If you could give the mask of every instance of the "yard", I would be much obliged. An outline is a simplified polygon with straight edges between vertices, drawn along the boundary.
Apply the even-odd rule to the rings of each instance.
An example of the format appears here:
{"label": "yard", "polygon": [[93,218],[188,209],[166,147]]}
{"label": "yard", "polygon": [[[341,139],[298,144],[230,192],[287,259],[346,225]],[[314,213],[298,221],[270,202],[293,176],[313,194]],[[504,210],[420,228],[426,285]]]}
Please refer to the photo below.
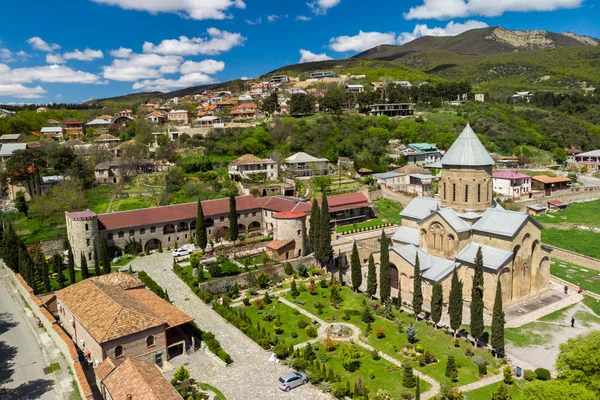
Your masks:
{"label": "yard", "polygon": [[402,210],[402,206],[390,200],[383,199],[373,201],[378,211],[378,217],[374,219],[367,221],[350,225],[341,226],[336,228],[336,233],[342,234],[356,229],[369,228],[387,223],[401,224],[402,219],[400,213]]}
{"label": "yard", "polygon": [[[453,335],[443,330],[437,330],[432,326],[421,320],[417,322],[406,313],[394,310],[395,322],[382,318],[376,318],[372,325],[372,331],[367,338],[366,342],[382,352],[401,361],[410,361],[413,367],[439,381],[443,382],[449,379],[445,375],[446,362],[448,355],[454,355],[458,369],[458,384],[463,385],[479,380],[478,367],[474,362],[474,358],[466,355],[467,349],[472,350],[474,355],[481,357],[490,364],[488,370],[489,374],[499,373],[499,361],[493,358],[489,351],[482,349],[474,349],[465,339],[459,339],[455,348]],[[289,292],[286,297],[311,313],[320,317],[326,321],[347,321],[357,326],[364,332],[367,325],[361,319],[363,304],[367,299],[366,295],[353,293],[349,287],[343,287],[341,291],[342,302],[338,309],[331,307],[329,299],[329,289],[316,288],[315,295],[303,290],[295,300]],[[421,366],[416,360],[417,356],[406,351],[407,339],[404,328],[413,324],[417,329],[417,345],[423,349],[422,353],[426,351],[434,355],[438,361],[428,365]],[[375,334],[378,328],[382,328],[385,336],[379,339]],[[376,302],[368,302],[379,309],[380,304]],[[321,314],[315,304],[321,308],[318,303],[322,305]]]}
{"label": "yard", "polygon": [[583,268],[573,264],[558,260],[554,260],[551,265],[550,269],[552,275],[578,286],[582,288],[586,291],[590,291],[597,294],[600,294],[600,271],[595,270],[593,269]]}
{"label": "yard", "polygon": [[[500,383],[496,383],[465,393],[465,400],[474,400],[491,399],[493,393],[497,386],[505,383],[501,382]],[[508,386],[510,395],[511,395],[511,400],[525,400],[523,392],[526,381],[522,380],[516,380],[513,384]]]}
{"label": "yard", "polygon": [[581,225],[591,227],[600,227],[600,200],[596,201],[570,204],[567,209],[559,212],[554,212],[536,217],[539,222],[550,225],[554,224],[558,224]]}
{"label": "yard", "polygon": [[542,242],[547,244],[592,257],[600,259],[600,246],[597,245],[600,243],[600,233],[576,229],[560,230],[562,229],[552,229],[549,228],[542,230]]}
{"label": "yard", "polygon": [[7,222],[11,223],[17,234],[22,237],[23,241],[27,245],[38,243],[43,240],[44,240],[66,237],[66,227],[63,220],[59,224],[50,222],[44,222],[34,219],[28,219],[23,213],[9,213],[7,216]]}

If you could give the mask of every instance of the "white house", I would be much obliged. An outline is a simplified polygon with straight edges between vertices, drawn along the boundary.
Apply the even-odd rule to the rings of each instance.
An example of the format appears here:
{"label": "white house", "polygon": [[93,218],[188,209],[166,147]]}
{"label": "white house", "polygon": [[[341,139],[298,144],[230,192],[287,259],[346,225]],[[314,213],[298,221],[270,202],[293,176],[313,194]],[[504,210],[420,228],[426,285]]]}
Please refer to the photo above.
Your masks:
{"label": "white house", "polygon": [[346,87],[345,89],[347,93],[352,93],[356,94],[361,93],[365,91],[364,85],[346,85]]}
{"label": "white house", "polygon": [[303,152],[299,152],[285,159],[285,163],[282,168],[292,173],[296,177],[308,177],[312,176],[325,175],[329,174],[329,160],[325,158],[317,158]]}
{"label": "white house", "polygon": [[399,184],[402,183],[402,179],[406,174],[395,172],[391,172],[379,173],[370,175],[376,180],[378,184],[389,185]]}
{"label": "white house", "polygon": [[531,192],[532,180],[530,176],[513,171],[507,170],[503,171],[494,172],[492,176],[493,180],[493,191],[503,196],[511,198],[527,195]]}

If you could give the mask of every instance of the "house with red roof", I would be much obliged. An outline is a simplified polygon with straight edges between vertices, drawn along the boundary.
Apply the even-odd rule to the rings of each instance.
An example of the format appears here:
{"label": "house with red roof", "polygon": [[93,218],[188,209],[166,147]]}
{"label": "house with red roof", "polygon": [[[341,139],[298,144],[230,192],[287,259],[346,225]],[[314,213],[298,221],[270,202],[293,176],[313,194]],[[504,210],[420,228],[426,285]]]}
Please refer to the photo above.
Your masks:
{"label": "house with red roof", "polygon": [[493,183],[493,191],[498,194],[510,198],[518,198],[522,196],[529,196],[532,188],[532,179],[530,176],[510,170],[501,170],[493,173],[492,177]]}

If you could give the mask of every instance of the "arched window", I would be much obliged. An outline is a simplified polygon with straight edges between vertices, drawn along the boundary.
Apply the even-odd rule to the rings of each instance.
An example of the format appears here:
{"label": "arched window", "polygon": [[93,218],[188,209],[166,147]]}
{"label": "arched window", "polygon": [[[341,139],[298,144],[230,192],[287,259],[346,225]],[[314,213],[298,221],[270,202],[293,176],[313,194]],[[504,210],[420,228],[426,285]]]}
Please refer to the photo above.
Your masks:
{"label": "arched window", "polygon": [[452,201],[455,202],[456,200],[456,183],[453,183],[452,186]]}
{"label": "arched window", "polygon": [[121,238],[125,237],[124,236],[124,232],[123,231],[119,231],[118,233],[118,237]]}
{"label": "arched window", "polygon": [[145,233],[145,228],[141,228],[140,231],[140,235],[146,234]]}
{"label": "arched window", "polygon": [[156,232],[156,228],[155,226],[151,226],[150,231],[151,233],[155,233]]}
{"label": "arched window", "polygon": [[113,238],[113,233],[109,233],[107,236],[107,238],[108,240],[112,240]]}
{"label": "arched window", "polygon": [[465,202],[468,202],[469,192],[469,186],[467,185],[465,185]]}
{"label": "arched window", "polygon": [[130,231],[129,229],[129,235],[130,237],[135,235],[135,230],[131,229]]}
{"label": "arched window", "polygon": [[118,358],[123,356],[123,346],[119,345],[120,346],[116,346],[114,352],[115,350],[115,358]]}
{"label": "arched window", "polygon": [[152,335],[151,335],[147,337],[146,340],[147,347],[151,347],[154,346],[155,342],[154,336]]}
{"label": "arched window", "polygon": [[481,201],[481,184],[478,184],[477,191],[477,200],[479,204]]}
{"label": "arched window", "polygon": [[88,231],[89,228],[87,222],[85,225],[85,231]]}

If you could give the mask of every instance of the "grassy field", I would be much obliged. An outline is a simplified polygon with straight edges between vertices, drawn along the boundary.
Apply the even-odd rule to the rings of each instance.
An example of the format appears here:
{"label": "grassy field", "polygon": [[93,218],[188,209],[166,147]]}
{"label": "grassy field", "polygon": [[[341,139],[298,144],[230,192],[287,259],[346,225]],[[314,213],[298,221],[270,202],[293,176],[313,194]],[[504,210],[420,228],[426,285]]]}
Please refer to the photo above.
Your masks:
{"label": "grassy field", "polygon": [[597,245],[600,243],[600,233],[574,229],[564,230],[547,228],[547,229],[542,230],[542,242],[547,244],[592,257],[600,259],[600,246]]}
{"label": "grassy field", "polygon": [[552,333],[538,333],[541,332],[546,332],[561,328],[549,324],[538,322],[532,322],[518,328],[505,328],[505,341],[517,347],[526,347],[532,345],[541,345],[548,342],[552,337]]}
{"label": "grassy field", "polygon": [[23,241],[27,245],[38,243],[43,240],[59,238],[66,236],[66,227],[63,220],[60,224],[50,223],[44,223],[38,220],[32,219],[28,219],[23,213],[9,213],[7,216],[7,222],[11,223],[17,234],[22,237]]}
{"label": "grassy field", "polygon": [[600,316],[600,301],[594,298],[588,296],[584,296],[584,298],[583,303],[587,306],[599,316]]}
{"label": "grassy field", "polygon": [[[503,382],[499,383],[496,383],[486,386],[480,388],[466,393],[464,393],[466,400],[486,400],[491,399],[494,391],[498,385],[503,384]],[[511,396],[511,400],[525,400],[524,394],[523,392],[526,381],[522,380],[517,380],[511,385],[509,385],[509,392]]]}
{"label": "grassy field", "polygon": [[540,223],[551,225],[553,224],[563,223],[593,227],[600,227],[600,201],[596,201],[581,203],[572,203],[566,210],[554,213],[550,213],[536,217]]}
{"label": "grassy field", "polygon": [[552,275],[578,286],[585,290],[600,294],[600,271],[580,267],[576,265],[558,260],[554,260],[550,269]]}
{"label": "grassy field", "polygon": [[[454,346],[454,340],[451,334],[442,330],[437,330],[423,321],[416,321],[405,313],[395,311],[396,323],[382,318],[377,318],[372,324],[372,332],[368,337],[367,342],[380,351],[401,361],[409,361],[413,367],[437,380],[443,382],[447,380],[445,373],[446,362],[448,355],[454,355],[458,368],[459,385],[463,385],[479,380],[477,367],[472,358],[465,355],[466,349],[472,346],[463,339],[458,341],[459,348]],[[288,292],[287,298],[313,314],[317,315],[327,321],[334,321],[347,320],[358,327],[364,332],[366,325],[361,319],[362,304],[367,299],[365,295],[353,293],[349,287],[344,287],[341,292],[343,301],[338,309],[331,307],[329,300],[329,289],[318,288],[314,296],[306,291],[301,292],[298,298],[293,299]],[[439,362],[424,366],[421,366],[415,361],[400,353],[407,346],[407,339],[403,328],[411,324],[418,329],[417,342],[437,358]],[[473,349],[476,356],[480,356],[490,363],[488,370],[490,374],[499,373],[499,362],[488,351],[481,349]],[[382,338],[377,338],[374,332],[381,327],[386,335]],[[321,315],[315,306],[316,301],[324,305]]]}
{"label": "grassy field", "polygon": [[390,200],[385,199],[375,200],[374,203],[377,207],[379,213],[377,218],[367,221],[359,223],[337,227],[336,232],[341,234],[355,229],[368,228],[390,222],[397,224],[401,224],[402,217],[401,219],[400,213],[402,210],[402,206]]}

